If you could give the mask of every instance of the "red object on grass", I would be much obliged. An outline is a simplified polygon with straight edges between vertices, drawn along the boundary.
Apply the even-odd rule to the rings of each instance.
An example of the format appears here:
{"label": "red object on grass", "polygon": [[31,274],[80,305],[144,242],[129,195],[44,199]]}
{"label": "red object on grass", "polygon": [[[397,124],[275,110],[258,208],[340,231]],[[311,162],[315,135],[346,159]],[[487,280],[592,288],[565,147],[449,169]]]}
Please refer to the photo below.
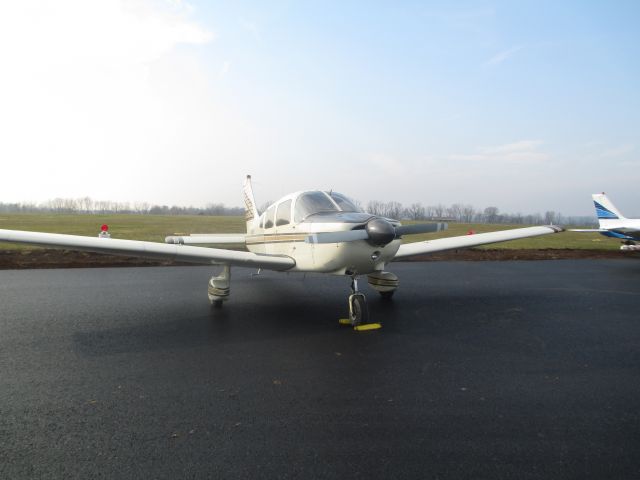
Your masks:
{"label": "red object on grass", "polygon": [[103,232],[107,232],[109,228],[107,224],[103,224],[101,227],[101,231]]}

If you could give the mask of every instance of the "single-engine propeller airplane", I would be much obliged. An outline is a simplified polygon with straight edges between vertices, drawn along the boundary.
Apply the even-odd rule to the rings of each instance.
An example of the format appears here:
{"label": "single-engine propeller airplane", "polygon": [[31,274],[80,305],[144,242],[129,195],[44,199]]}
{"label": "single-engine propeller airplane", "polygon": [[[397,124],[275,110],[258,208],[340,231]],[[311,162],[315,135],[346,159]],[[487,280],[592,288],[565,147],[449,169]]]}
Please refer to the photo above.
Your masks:
{"label": "single-engine propeller airplane", "polygon": [[602,193],[592,194],[600,229],[572,229],[569,231],[582,232],[598,232],[605,236],[622,240],[621,250],[626,251],[640,251],[640,219],[630,219],[625,217],[616,207],[607,196],[604,192]]}
{"label": "single-engine propeller airplane", "polygon": [[[106,228],[96,237],[7,230],[0,230],[0,241],[33,244],[120,255],[170,259],[188,262],[222,265],[222,273],[209,279],[208,296],[212,305],[219,307],[229,298],[230,290],[231,266],[243,266],[287,272],[316,272],[351,277],[351,294],[348,299],[349,318],[339,321],[360,330],[379,328],[381,324],[370,321],[365,297],[358,287],[358,278],[366,275],[370,286],[386,298],[390,298],[399,285],[398,277],[385,269],[392,260],[432,253],[561,232],[563,228],[556,226],[538,226],[437,239],[406,244],[402,243],[402,237],[413,234],[440,231],[448,226],[443,223],[431,223],[403,225],[397,220],[370,214],[360,210],[344,195],[331,191],[302,191],[287,195],[271,205],[261,215],[257,210],[251,183],[251,177],[247,176],[243,187],[246,218],[246,234],[194,234],[186,236],[170,236],[162,243],[109,238]],[[195,246],[199,244],[244,244],[248,251],[237,251],[226,249]]]}

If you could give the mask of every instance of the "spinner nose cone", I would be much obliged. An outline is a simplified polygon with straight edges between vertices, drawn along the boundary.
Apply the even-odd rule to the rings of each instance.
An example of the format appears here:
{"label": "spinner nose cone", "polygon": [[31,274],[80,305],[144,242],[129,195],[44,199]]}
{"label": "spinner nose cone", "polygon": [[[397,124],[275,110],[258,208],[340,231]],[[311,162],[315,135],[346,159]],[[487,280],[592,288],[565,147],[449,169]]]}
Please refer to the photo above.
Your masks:
{"label": "spinner nose cone", "polygon": [[396,235],[395,229],[391,223],[381,218],[376,218],[369,221],[365,227],[369,237],[368,242],[374,246],[383,247],[393,241]]}

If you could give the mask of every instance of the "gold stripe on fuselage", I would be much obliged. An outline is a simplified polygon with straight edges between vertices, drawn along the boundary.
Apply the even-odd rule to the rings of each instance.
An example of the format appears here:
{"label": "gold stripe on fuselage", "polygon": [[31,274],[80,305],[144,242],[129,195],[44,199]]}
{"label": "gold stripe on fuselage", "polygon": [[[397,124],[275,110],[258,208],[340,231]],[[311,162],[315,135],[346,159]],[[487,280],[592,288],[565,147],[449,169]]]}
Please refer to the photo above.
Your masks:
{"label": "gold stripe on fuselage", "polygon": [[250,245],[272,243],[299,242],[304,242],[308,236],[307,234],[292,233],[294,234],[276,234],[254,235],[247,235],[246,240],[246,244]]}

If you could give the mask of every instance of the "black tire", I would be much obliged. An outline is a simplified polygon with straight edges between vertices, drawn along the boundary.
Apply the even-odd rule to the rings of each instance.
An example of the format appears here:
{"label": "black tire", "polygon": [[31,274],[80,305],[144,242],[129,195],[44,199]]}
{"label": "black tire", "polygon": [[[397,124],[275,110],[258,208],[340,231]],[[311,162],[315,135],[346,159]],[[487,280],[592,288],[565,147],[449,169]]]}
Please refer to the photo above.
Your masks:
{"label": "black tire", "polygon": [[357,294],[352,297],[352,303],[351,307],[352,313],[352,321],[354,326],[359,325],[364,323],[368,323],[369,319],[368,310],[365,297],[361,294]]}
{"label": "black tire", "polygon": [[393,290],[389,291],[379,292],[382,299],[385,300],[391,300],[395,292],[395,290]]}
{"label": "black tire", "polygon": [[223,301],[221,300],[214,300],[212,303],[213,308],[218,309],[222,308],[223,304]]}

